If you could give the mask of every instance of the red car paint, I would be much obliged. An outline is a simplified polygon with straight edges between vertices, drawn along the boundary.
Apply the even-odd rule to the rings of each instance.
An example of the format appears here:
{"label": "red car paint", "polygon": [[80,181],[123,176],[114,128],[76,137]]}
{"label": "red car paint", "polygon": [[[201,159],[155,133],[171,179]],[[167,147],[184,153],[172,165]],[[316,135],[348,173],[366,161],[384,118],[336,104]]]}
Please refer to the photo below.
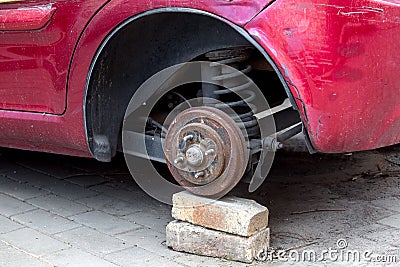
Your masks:
{"label": "red car paint", "polygon": [[77,1],[55,0],[50,7],[56,11],[44,27],[38,30],[27,30],[15,31],[15,27],[27,27],[21,19],[31,21],[37,14],[32,7],[40,5],[45,7],[50,2],[42,1],[23,1],[0,5],[1,15],[8,10],[15,11],[22,8],[26,13],[14,23],[1,24],[0,35],[0,146],[51,152],[80,156],[90,156],[85,135],[83,111],[84,90],[90,66],[98,48],[109,33],[123,21],[145,11],[169,7],[181,7],[208,12],[243,28],[263,47],[279,68],[287,81],[299,107],[313,146],[320,152],[340,152],[370,149],[400,142],[400,79],[396,76],[400,61],[397,51],[400,47],[400,3],[396,1],[331,1],[327,0],[299,1],[277,0],[271,4],[269,0],[258,1],[234,0],[187,1],[183,0],[116,0],[106,1],[83,0]]}
{"label": "red car paint", "polygon": [[335,1],[317,0],[313,1],[295,0],[287,0],[276,2],[245,27],[259,42],[279,66],[297,100],[297,105],[301,107],[303,118],[313,145],[316,150],[324,152],[340,152],[372,149],[400,142],[400,53],[400,1],[374,1],[370,0],[356,1],[339,0]]}

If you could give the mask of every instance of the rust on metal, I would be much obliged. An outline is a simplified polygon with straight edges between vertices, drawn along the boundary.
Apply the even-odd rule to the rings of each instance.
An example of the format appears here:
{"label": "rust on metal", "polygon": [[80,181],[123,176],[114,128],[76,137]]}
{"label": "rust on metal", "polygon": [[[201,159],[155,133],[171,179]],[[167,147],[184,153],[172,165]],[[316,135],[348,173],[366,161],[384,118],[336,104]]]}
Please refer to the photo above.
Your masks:
{"label": "rust on metal", "polygon": [[188,190],[196,194],[208,196],[216,196],[224,194],[235,186],[244,174],[248,160],[248,155],[246,142],[242,132],[233,119],[227,114],[222,111],[212,107],[194,107],[181,112],[174,120],[170,126],[166,138],[165,153],[168,167],[176,181]]}

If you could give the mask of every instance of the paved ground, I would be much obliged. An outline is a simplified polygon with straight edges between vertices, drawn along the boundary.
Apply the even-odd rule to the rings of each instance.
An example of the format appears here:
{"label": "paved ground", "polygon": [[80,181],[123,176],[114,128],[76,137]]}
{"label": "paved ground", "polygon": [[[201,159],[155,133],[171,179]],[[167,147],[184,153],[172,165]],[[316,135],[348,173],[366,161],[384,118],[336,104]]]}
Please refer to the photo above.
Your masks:
{"label": "paved ground", "polygon": [[[246,266],[243,264],[174,252],[165,247],[165,226],[171,220],[169,207],[159,203],[142,192],[130,177],[121,159],[111,164],[98,163],[93,160],[28,152],[0,149],[0,266],[11,266]],[[337,241],[347,242],[345,249],[362,252],[371,251],[374,257],[381,255],[395,255],[400,263],[400,146],[379,151],[337,156],[310,155],[295,153],[279,154],[271,176],[262,188],[251,194],[247,193],[245,184],[235,189],[234,195],[252,198],[271,209],[270,224],[272,232],[272,247],[279,249],[293,249],[299,253],[309,249],[321,253],[329,248],[337,249]],[[288,264],[276,258],[272,265],[284,265]],[[260,266],[271,263],[258,262],[253,266]],[[300,262],[298,266],[304,266],[306,262]]]}

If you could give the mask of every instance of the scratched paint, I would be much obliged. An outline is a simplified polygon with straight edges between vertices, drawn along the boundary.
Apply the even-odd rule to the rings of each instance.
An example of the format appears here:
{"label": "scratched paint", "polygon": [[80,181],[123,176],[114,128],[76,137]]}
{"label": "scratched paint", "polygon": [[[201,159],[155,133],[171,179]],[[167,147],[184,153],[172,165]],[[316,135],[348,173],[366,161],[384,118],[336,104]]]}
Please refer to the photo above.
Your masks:
{"label": "scratched paint", "polygon": [[[86,78],[92,59],[104,38],[121,22],[135,15],[151,9],[170,7],[181,7],[207,11],[244,28],[265,50],[280,68],[286,79],[295,98],[314,147],[321,152],[339,152],[369,149],[400,142],[399,120],[400,114],[400,83],[398,76],[400,61],[400,5],[398,1],[346,0],[331,1],[327,0],[280,0],[272,1],[224,0],[199,1],[185,0],[110,0],[97,1],[92,0],[62,1],[52,1],[57,11],[47,25],[41,30],[20,32],[0,32],[0,109],[0,145],[28,149],[84,156],[89,156],[85,138],[82,108]],[[0,9],[20,8],[36,5],[32,2],[2,3]]]}

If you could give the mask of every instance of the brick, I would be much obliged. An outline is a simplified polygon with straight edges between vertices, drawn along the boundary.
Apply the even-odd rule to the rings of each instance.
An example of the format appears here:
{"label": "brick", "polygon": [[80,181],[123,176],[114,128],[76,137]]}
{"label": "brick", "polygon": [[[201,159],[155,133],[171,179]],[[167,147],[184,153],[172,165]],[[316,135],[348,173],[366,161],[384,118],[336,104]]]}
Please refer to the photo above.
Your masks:
{"label": "brick", "polygon": [[66,217],[86,212],[92,210],[92,209],[86,206],[67,199],[53,194],[38,197],[25,201],[35,206],[61,216]]}
{"label": "brick", "polygon": [[87,227],[82,227],[57,234],[56,237],[74,246],[80,247],[84,249],[89,252],[93,253],[97,255],[99,254],[101,255],[110,253],[125,249],[131,247],[126,242],[97,231]]}
{"label": "brick", "polygon": [[9,243],[22,250],[37,256],[48,254],[68,248],[66,244],[32,229],[23,228],[12,232],[0,235],[0,239],[5,241]]}
{"label": "brick", "polygon": [[247,237],[252,235],[258,231],[264,229],[268,226],[268,209],[253,200],[246,199],[235,197],[225,197],[219,200],[213,200],[191,194],[185,191],[173,195],[173,202],[172,215],[175,219],[192,223],[196,225],[202,226],[216,230]]}
{"label": "brick", "polygon": [[45,256],[43,259],[51,263],[55,266],[74,267],[85,267],[89,266],[104,267],[116,267],[117,265],[86,252],[85,252],[80,249],[76,249],[72,248],[66,250],[60,251],[50,255]]}
{"label": "brick", "polygon": [[40,231],[49,234],[53,234],[76,228],[80,226],[80,225],[74,222],[59,216],[43,210],[36,210],[28,212],[12,217],[12,219],[21,223],[29,227]]}
{"label": "brick", "polygon": [[71,219],[79,223],[93,228],[99,231],[107,234],[114,235],[120,233],[138,229],[142,227],[141,226],[133,223],[105,213],[98,211],[93,211],[71,217]]}
{"label": "brick", "polygon": [[167,242],[167,246],[172,248],[177,251],[187,252],[199,255],[215,257],[249,263],[253,262],[259,251],[260,251],[269,247],[270,235],[269,227],[262,230],[250,237],[244,237],[205,228],[185,222],[178,221],[174,221],[169,223],[166,229]]}
{"label": "brick", "polygon": [[37,208],[32,206],[14,198],[1,194],[0,195],[0,204],[1,202],[0,209],[0,214],[7,217],[17,214],[32,210]]}

